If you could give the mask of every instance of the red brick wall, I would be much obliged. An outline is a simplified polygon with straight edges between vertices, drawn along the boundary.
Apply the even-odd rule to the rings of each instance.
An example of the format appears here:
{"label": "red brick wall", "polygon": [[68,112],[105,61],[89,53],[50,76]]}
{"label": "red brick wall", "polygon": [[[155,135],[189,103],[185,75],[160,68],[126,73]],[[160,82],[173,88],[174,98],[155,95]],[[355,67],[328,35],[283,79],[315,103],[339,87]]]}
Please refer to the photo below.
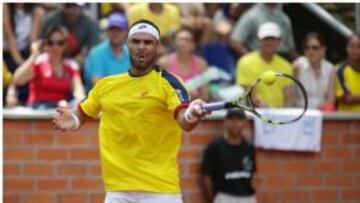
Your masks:
{"label": "red brick wall", "polygon": [[[5,119],[3,124],[4,162],[4,195],[3,200],[7,203],[92,203],[103,202],[104,195],[102,185],[98,160],[97,135],[97,121],[87,123],[79,132],[68,132],[64,133],[53,130],[50,120],[15,120]],[[360,140],[360,120],[327,120],[324,124],[324,128],[321,153],[301,153],[257,150],[258,171],[254,183],[258,191],[257,195],[259,202],[360,202]],[[202,151],[207,143],[222,132],[222,120],[203,121],[196,130],[183,136],[183,144],[179,159],[181,174],[181,183],[186,203],[202,203],[203,201],[198,184],[198,169]],[[247,127],[248,132],[251,128],[250,123]]]}

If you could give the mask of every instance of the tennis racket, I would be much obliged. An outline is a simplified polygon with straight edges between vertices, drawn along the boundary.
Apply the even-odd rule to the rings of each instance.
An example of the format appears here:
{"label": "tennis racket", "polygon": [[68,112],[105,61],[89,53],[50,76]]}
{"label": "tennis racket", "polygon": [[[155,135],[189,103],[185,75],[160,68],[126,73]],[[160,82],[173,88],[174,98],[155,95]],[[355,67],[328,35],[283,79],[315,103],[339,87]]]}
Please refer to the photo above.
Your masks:
{"label": "tennis racket", "polygon": [[[280,125],[292,123],[300,119],[306,112],[308,105],[308,101],[307,94],[302,84],[296,79],[290,75],[282,72],[267,71],[256,80],[239,99],[228,102],[219,102],[207,103],[202,106],[203,109],[209,112],[217,110],[233,108],[238,108],[249,112],[267,123],[275,125]],[[281,105],[282,113],[284,109],[288,109],[287,114],[283,116],[266,115],[262,113],[260,108],[258,108],[254,105],[255,95],[266,95],[261,99],[273,101],[270,98],[281,98],[276,95],[288,95],[292,96],[288,98],[286,104],[282,101],[277,101],[286,105]]]}

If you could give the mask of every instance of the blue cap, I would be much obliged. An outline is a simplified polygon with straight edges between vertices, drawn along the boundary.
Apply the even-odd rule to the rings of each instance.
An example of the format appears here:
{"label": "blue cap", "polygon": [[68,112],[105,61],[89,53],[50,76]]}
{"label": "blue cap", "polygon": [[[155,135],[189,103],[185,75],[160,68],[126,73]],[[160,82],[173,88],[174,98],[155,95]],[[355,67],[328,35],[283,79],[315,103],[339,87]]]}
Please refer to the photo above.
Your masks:
{"label": "blue cap", "polygon": [[128,29],[128,22],[126,16],[121,13],[117,12],[110,14],[110,16],[108,18],[108,29],[114,27],[116,27],[124,30]]}

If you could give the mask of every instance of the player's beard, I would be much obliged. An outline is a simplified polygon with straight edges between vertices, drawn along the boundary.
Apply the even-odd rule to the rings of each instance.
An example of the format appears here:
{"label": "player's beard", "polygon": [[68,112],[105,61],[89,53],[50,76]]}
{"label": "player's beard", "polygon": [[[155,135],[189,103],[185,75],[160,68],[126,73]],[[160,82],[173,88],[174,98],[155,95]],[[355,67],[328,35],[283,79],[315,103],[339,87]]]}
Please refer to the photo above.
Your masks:
{"label": "player's beard", "polygon": [[137,59],[132,55],[130,55],[130,59],[132,66],[132,68],[136,69],[138,72],[147,73],[148,71],[148,70],[152,69],[157,59],[157,55],[155,54],[151,56],[146,55],[144,59],[143,60],[139,59]]}

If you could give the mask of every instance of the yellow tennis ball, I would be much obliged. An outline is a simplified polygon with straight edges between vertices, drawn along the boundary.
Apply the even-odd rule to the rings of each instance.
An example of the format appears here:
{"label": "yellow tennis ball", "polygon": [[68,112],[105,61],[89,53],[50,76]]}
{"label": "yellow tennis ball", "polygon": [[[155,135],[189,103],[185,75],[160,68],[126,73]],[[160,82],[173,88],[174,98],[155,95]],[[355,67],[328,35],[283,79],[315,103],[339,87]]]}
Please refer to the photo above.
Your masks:
{"label": "yellow tennis ball", "polygon": [[276,80],[276,72],[271,70],[269,70],[262,74],[261,78],[264,82],[264,83],[268,85],[272,85]]}

